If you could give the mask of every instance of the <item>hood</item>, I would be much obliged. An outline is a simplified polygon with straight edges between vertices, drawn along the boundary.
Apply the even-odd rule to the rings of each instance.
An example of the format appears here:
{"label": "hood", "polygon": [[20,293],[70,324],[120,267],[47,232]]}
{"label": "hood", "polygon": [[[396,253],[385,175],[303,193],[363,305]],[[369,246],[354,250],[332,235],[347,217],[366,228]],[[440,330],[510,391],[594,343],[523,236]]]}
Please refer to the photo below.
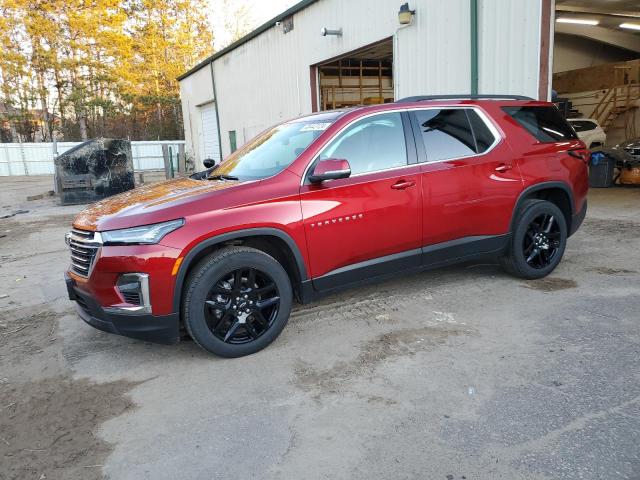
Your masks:
{"label": "hood", "polygon": [[[200,197],[214,192],[237,186],[239,182],[207,180],[197,180],[186,177],[143,186],[105,199],[91,205],[79,213],[73,221],[73,227],[84,230],[105,230],[131,227],[171,220],[180,217],[175,208],[191,202]],[[165,216],[158,212],[165,211]]]}
{"label": "hood", "polygon": [[617,145],[613,148],[622,149],[636,149],[640,148],[640,138],[636,138],[634,139],[628,140],[621,143]]}

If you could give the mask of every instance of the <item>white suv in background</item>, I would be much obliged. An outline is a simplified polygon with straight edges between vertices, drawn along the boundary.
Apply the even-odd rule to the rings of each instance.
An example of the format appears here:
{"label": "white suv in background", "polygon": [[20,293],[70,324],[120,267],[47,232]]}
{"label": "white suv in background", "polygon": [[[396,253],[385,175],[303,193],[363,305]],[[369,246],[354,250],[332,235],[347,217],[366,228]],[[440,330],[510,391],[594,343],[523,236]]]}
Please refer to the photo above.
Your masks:
{"label": "white suv in background", "polygon": [[587,146],[590,149],[598,147],[603,147],[606,141],[606,134],[596,120],[585,118],[572,118],[567,119],[576,132],[578,136]]}

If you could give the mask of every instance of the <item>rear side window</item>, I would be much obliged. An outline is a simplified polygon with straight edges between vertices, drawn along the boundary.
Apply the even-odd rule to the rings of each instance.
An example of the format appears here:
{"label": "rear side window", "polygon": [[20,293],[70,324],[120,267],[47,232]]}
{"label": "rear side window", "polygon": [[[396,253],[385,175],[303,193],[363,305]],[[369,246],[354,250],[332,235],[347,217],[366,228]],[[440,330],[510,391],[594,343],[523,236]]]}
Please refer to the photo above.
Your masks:
{"label": "rear side window", "polygon": [[556,107],[532,107],[526,106],[522,107],[511,106],[501,108],[540,142],[545,143],[564,141],[577,138],[575,132],[561,114]]}
{"label": "rear side window", "polygon": [[439,109],[415,110],[413,114],[419,128],[426,153],[427,161],[432,162],[469,156],[485,152],[492,146],[496,139],[494,135],[485,123],[473,109],[453,109]]}
{"label": "rear side window", "polygon": [[598,126],[594,123],[590,121],[582,121],[576,120],[578,121],[571,121],[569,122],[576,132],[581,132],[593,130]]}

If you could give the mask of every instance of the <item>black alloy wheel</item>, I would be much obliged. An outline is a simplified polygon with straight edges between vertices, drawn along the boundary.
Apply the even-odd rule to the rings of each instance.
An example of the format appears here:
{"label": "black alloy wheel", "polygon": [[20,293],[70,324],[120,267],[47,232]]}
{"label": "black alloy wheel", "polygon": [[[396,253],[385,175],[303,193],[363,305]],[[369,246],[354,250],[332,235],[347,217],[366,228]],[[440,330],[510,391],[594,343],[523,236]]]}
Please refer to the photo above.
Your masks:
{"label": "black alloy wheel", "polygon": [[280,305],[280,296],[275,282],[268,274],[255,268],[240,268],[225,274],[217,280],[207,296],[204,307],[206,321],[209,328],[215,336],[226,343],[235,344],[242,344],[254,341],[265,333],[270,328],[277,316]]}
{"label": "black alloy wheel", "polygon": [[290,278],[281,264],[272,256],[261,250],[246,246],[226,246],[205,256],[190,270],[183,295],[181,318],[190,337],[201,347],[209,352],[224,357],[239,357],[256,353],[274,341],[280,334],[288,322],[293,300],[293,291]]}
{"label": "black alloy wheel", "polygon": [[500,262],[507,272],[520,278],[529,279],[535,279],[545,277],[555,269],[562,259],[567,241],[568,231],[566,217],[557,205],[546,200],[538,199],[528,199],[523,202],[516,215],[507,247],[500,257]]}
{"label": "black alloy wheel", "polygon": [[546,268],[552,263],[560,248],[561,232],[559,223],[556,220],[555,216],[547,213],[541,213],[532,220],[528,226],[522,243],[523,253],[526,263],[532,267],[538,269]]}

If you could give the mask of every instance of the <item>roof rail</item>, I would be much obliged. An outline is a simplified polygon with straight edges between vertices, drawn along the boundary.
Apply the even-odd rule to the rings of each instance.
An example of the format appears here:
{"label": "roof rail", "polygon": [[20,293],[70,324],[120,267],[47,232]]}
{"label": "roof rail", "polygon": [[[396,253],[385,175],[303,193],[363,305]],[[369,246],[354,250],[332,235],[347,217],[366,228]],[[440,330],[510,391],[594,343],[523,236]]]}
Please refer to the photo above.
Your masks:
{"label": "roof rail", "polygon": [[520,95],[502,94],[451,94],[447,95],[438,95],[414,96],[403,98],[396,101],[396,103],[405,103],[425,101],[448,100],[459,99],[463,100],[470,99],[492,99],[533,101],[534,99],[530,97]]}

